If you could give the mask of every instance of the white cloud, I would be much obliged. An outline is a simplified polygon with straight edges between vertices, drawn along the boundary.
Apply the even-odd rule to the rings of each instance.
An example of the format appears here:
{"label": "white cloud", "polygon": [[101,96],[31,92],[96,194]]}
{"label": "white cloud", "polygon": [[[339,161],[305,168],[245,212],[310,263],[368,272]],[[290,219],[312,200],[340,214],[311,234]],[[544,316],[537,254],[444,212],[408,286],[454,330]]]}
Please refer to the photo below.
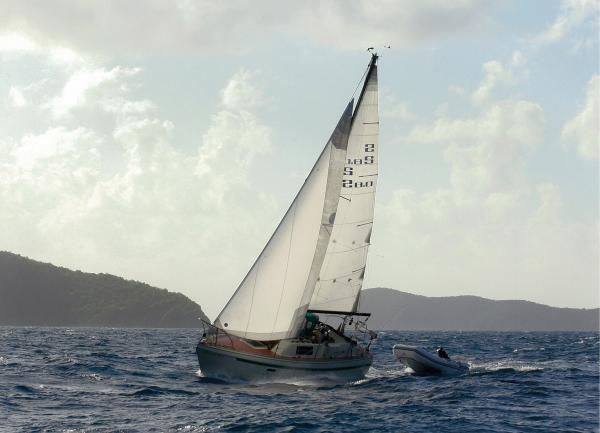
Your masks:
{"label": "white cloud", "polygon": [[445,146],[444,156],[451,169],[451,179],[455,194],[462,199],[473,199],[473,193],[488,193],[515,187],[519,182],[518,176],[522,162],[540,142],[544,126],[543,110],[539,105],[529,101],[504,101],[491,107],[477,117],[462,119],[449,119],[445,117],[438,119],[431,125],[419,125],[412,130],[407,137],[407,141],[418,143],[438,143]]}
{"label": "white cloud", "polygon": [[514,82],[514,77],[512,71],[504,66],[501,62],[494,60],[484,63],[483,68],[485,75],[478,88],[472,93],[471,98],[476,104],[480,104],[489,100],[492,95],[493,90],[502,84]]}
{"label": "white cloud", "polygon": [[600,10],[600,3],[596,0],[563,0],[561,3],[561,11],[553,23],[548,26],[544,31],[532,38],[533,44],[541,46],[555,43],[563,39],[587,22],[591,27],[592,36],[597,42],[598,20],[598,13]]}
{"label": "white cloud", "polygon": [[10,86],[8,94],[9,102],[13,107],[18,108],[23,107],[27,105],[27,101],[24,96],[22,91],[19,87],[15,86]]}
{"label": "white cloud", "polygon": [[504,145],[509,149],[517,147],[533,147],[539,142],[543,125],[543,111],[539,104],[526,100],[514,101],[507,100],[498,102],[488,108],[476,117],[468,117],[461,119],[455,119],[443,117],[438,119],[431,125],[423,124],[414,128],[408,136],[408,140],[420,142],[464,142],[473,143],[490,142]]}
{"label": "white cloud", "polygon": [[[595,224],[568,223],[564,220],[559,187],[550,183],[545,183],[520,193],[490,193],[487,200],[455,201],[453,190],[443,189],[429,193],[419,193],[410,188],[398,189],[390,201],[379,206],[377,210],[378,227],[373,238],[374,252],[384,256],[370,256],[370,275],[377,275],[379,286],[393,283],[394,288],[431,296],[474,294],[485,297],[509,299],[526,299],[558,305],[598,305],[598,230]],[[398,274],[403,276],[398,283]]]}
{"label": "white cloud", "polygon": [[[28,245],[30,241],[38,241],[49,234],[47,230],[55,227],[58,223],[67,230],[63,235],[68,235],[68,224],[72,221],[85,199],[86,194],[98,179],[100,167],[100,156],[98,151],[103,140],[93,132],[84,128],[69,129],[62,127],[53,127],[40,134],[27,134],[17,141],[7,140],[0,144],[2,150],[0,160],[0,219],[3,230],[0,230],[0,242],[7,246]],[[49,245],[42,245],[41,249],[46,250]]]}
{"label": "white cloud", "polygon": [[459,96],[461,96],[463,95],[465,91],[464,87],[456,85],[450,85],[448,88],[448,92],[451,94]]}
{"label": "white cloud", "polygon": [[264,102],[263,97],[262,90],[251,82],[258,77],[258,72],[253,72],[242,69],[235,74],[229,81],[227,85],[222,92],[222,103],[226,108],[241,109],[247,109],[259,106]]}
{"label": "white cloud", "polygon": [[[86,105],[91,94],[110,111],[115,109],[122,108],[131,110],[152,108],[152,104],[148,103],[140,105],[139,103],[126,105],[126,101],[122,100],[121,96],[113,96],[112,99],[103,99],[97,95],[106,89],[106,87],[111,86],[127,90],[124,79],[135,75],[140,72],[140,68],[125,68],[118,66],[108,70],[102,67],[93,69],[86,67],[76,70],[69,78],[65,84],[60,94],[49,102],[47,106],[57,118],[64,116],[74,109]],[[109,94],[115,93],[112,89],[108,89]],[[96,95],[92,94],[96,91]]]}
{"label": "white cloud", "polygon": [[81,65],[85,63],[85,59],[81,54],[77,52],[72,49],[65,47],[58,46],[54,47],[49,47],[49,58],[52,63],[69,67],[73,67]]}
{"label": "white cloud", "polygon": [[[236,272],[246,266],[270,227],[276,205],[271,197],[255,189],[252,180],[252,164],[255,157],[270,151],[272,133],[250,109],[245,97],[250,95],[257,101],[264,97],[254,83],[256,76],[239,70],[226,85],[221,109],[215,113],[196,153],[183,152],[173,141],[174,122],[153,117],[155,105],[152,101],[131,99],[129,83],[140,73],[137,69],[119,67],[91,69],[87,66],[72,73],[52,105],[61,116],[47,119],[54,124],[41,133],[28,133],[17,139],[6,137],[0,142],[0,241],[4,248],[60,264],[95,271],[109,272],[146,281],[197,296],[205,290],[220,288],[212,305],[222,305],[241,277]],[[103,128],[63,126],[63,116],[76,109],[89,110],[95,115],[102,113],[113,118]],[[214,271],[229,268],[230,272]]]}
{"label": "white cloud", "polygon": [[43,40],[37,40],[31,35],[26,34],[18,25],[15,31],[0,31],[0,59],[3,59],[20,55],[33,54],[45,56],[53,64],[69,68],[83,64],[85,60],[83,55],[68,47],[50,44]]}
{"label": "white cloud", "polygon": [[479,105],[494,99],[494,95],[498,100],[498,96],[494,94],[500,89],[510,87],[516,85],[520,78],[529,74],[525,64],[526,60],[525,56],[520,50],[515,50],[511,55],[510,61],[504,63],[498,60],[492,60],[483,64],[482,68],[484,72],[484,76],[476,90],[471,95],[471,99],[474,104]]}
{"label": "white cloud", "polygon": [[517,67],[522,65],[525,61],[525,57],[523,53],[519,50],[515,50],[512,54],[511,58],[511,62],[513,66]]}
{"label": "white cloud", "polygon": [[118,96],[114,96],[112,97],[108,97],[100,101],[99,106],[103,108],[105,111],[123,115],[142,114],[147,114],[158,109],[155,103],[147,99],[139,100],[128,100]]}
{"label": "white cloud", "polygon": [[[13,149],[14,160],[16,167],[28,172],[46,169],[50,163],[68,161],[72,155],[80,152],[82,142],[89,144],[93,135],[92,133],[82,128],[69,131],[62,127],[49,128],[45,133],[37,135],[29,134],[24,136],[21,140],[18,146]],[[88,150],[94,151],[94,147]],[[83,168],[88,164],[83,164]]]}
{"label": "white cloud", "polygon": [[600,75],[594,75],[587,84],[586,100],[582,110],[572,119],[563,126],[562,133],[563,139],[576,144],[578,153],[582,158],[591,160],[599,158],[600,148],[600,112],[599,108],[600,90]]}
{"label": "white cloud", "polygon": [[396,120],[407,122],[414,121],[419,117],[411,111],[406,103],[402,102],[394,102],[391,99],[388,103],[384,104],[384,108],[382,114],[383,117]]}
{"label": "white cloud", "polygon": [[464,0],[451,3],[435,0],[429,0],[417,2],[373,1],[366,0],[352,3],[342,2],[307,2],[295,12],[296,19],[292,21],[292,31],[303,34],[323,45],[354,49],[364,46],[366,41],[375,46],[390,44],[395,47],[465,33],[482,25],[491,9],[491,3]]}
{"label": "white cloud", "polygon": [[[397,289],[421,293],[426,295],[475,294],[482,296],[527,299],[562,305],[596,305],[598,273],[597,224],[571,223],[565,220],[560,188],[552,182],[533,183],[527,176],[526,165],[542,141],[545,121],[542,107],[534,102],[525,100],[491,102],[482,108],[479,114],[464,118],[441,117],[428,124],[417,125],[406,137],[407,142],[438,146],[443,154],[449,171],[449,186],[442,186],[424,193],[407,186],[397,189],[390,200],[379,204],[376,212],[378,224],[373,237],[374,252],[380,254],[370,257],[370,275],[377,275],[377,285],[393,285]],[[573,287],[575,292],[565,291],[565,287]],[[398,285],[398,274],[403,282]]]}
{"label": "white cloud", "polygon": [[[68,2],[31,4],[17,0],[8,0],[4,5],[4,14],[0,15],[0,27],[12,32],[23,32],[39,45],[63,46],[86,52],[123,53],[151,51],[221,51],[227,49],[240,49],[275,37],[308,38],[321,45],[353,49],[365,49],[366,42],[380,46],[384,44],[401,45],[464,33],[482,25],[492,8],[492,3],[472,0],[463,0],[450,4],[445,1],[433,0],[405,3],[365,0],[350,3],[334,1],[281,2],[272,0],[264,1],[258,5],[252,1],[202,2],[180,1],[168,4],[157,0],[124,3],[114,0],[105,1],[101,4]],[[7,45],[23,47],[27,43],[14,41]]]}
{"label": "white cloud", "polygon": [[37,46],[33,40],[29,37],[19,32],[6,32],[0,35],[0,53],[28,52],[36,50]]}
{"label": "white cloud", "polygon": [[13,85],[9,86],[8,95],[8,102],[11,107],[20,109],[38,103],[40,99],[40,95],[43,91],[47,83],[48,79],[42,79],[23,86]]}

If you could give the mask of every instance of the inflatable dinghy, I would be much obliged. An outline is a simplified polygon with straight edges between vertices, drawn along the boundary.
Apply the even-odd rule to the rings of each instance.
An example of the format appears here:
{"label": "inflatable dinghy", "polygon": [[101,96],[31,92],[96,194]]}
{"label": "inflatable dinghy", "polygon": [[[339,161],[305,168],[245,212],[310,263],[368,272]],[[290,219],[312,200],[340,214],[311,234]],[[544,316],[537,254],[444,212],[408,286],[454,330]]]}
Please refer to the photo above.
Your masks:
{"label": "inflatable dinghy", "polygon": [[422,349],[417,347],[398,344],[393,347],[393,352],[395,356],[399,361],[412,369],[418,374],[443,374],[450,375],[463,374],[469,372],[469,367],[467,363],[456,360],[442,358],[434,354],[429,353]]}

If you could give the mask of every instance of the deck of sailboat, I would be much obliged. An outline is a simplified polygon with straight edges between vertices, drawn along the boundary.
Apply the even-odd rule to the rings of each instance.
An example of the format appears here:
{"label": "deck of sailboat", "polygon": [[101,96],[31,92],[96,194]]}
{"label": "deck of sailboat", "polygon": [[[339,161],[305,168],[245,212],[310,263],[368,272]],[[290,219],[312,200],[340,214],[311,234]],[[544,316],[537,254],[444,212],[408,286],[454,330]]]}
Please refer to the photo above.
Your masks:
{"label": "deck of sailboat", "polygon": [[[369,350],[362,347],[355,341],[343,335],[334,333],[338,342],[315,342],[305,338],[296,338],[283,340],[263,342],[238,337],[221,331],[204,338],[200,341],[199,346],[235,353],[240,353],[269,358],[290,361],[298,360],[324,362],[336,360],[370,358]],[[289,349],[285,355],[278,349],[283,344],[297,352],[289,355]],[[338,350],[329,351],[333,346],[338,346]]]}

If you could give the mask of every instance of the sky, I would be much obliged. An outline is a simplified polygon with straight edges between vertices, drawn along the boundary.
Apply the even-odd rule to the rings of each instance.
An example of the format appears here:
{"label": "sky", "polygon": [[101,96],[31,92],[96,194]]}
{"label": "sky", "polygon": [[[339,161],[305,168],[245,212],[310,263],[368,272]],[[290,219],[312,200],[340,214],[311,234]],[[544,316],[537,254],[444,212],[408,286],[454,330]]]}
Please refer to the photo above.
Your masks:
{"label": "sky", "polygon": [[365,287],[387,287],[428,296],[476,295],[496,299],[524,299],[560,307],[599,307],[598,167],[599,147],[599,1],[355,1],[108,1],[101,2],[0,0],[0,249],[81,271],[110,273],[186,294],[214,318],[235,290],[285,212],[329,136],[369,62],[367,47],[378,47],[381,122],[379,186]]}

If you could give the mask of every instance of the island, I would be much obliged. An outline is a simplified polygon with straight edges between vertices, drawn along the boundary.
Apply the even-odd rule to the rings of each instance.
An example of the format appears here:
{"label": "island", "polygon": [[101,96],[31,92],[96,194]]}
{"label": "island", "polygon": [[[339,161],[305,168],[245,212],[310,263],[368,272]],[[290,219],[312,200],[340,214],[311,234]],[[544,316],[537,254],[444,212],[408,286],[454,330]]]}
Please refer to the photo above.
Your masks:
{"label": "island", "polygon": [[429,297],[417,295],[387,288],[374,288],[365,290],[361,293],[360,310],[373,313],[369,321],[369,328],[378,330],[471,331],[599,331],[599,309],[558,308],[522,300],[493,300],[475,296]]}
{"label": "island", "polygon": [[[9,252],[0,252],[0,326],[64,326],[166,328],[201,328],[201,319],[208,321],[200,306],[185,295],[105,273],[98,274],[76,271],[37,261]],[[557,308],[523,300],[494,300],[473,296],[428,297],[386,288],[374,288],[361,291],[359,310],[372,313],[368,323],[371,330],[469,331],[599,331],[600,309]]]}
{"label": "island", "polygon": [[8,252],[0,252],[0,325],[25,326],[63,326],[169,328],[196,328],[201,326],[200,318],[208,320],[199,305],[182,294],[154,287],[141,282],[128,280],[112,275],[101,273],[97,274],[71,270],[40,262]]}

